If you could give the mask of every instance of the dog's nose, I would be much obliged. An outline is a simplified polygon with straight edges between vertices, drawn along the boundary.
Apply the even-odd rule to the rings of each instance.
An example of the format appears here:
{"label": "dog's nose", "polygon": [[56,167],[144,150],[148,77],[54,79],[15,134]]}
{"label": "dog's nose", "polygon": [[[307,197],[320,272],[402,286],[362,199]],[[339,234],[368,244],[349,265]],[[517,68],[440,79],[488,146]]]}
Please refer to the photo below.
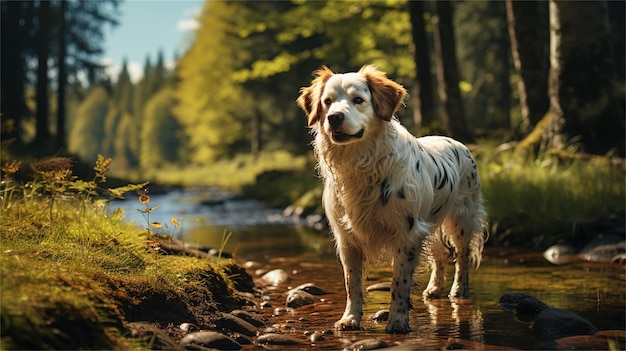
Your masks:
{"label": "dog's nose", "polygon": [[339,128],[342,124],[345,118],[343,113],[339,112],[331,114],[328,116],[328,120],[332,128],[335,129]]}

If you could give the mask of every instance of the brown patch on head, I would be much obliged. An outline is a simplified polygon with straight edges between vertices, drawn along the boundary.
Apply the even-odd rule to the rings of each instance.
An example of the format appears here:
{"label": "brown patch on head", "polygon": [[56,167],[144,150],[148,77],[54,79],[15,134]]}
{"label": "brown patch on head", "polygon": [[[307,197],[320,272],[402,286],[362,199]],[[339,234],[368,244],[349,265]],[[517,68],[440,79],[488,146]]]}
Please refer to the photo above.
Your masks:
{"label": "brown patch on head", "polygon": [[369,86],[372,96],[372,102],[373,108],[378,117],[387,121],[391,120],[394,114],[404,102],[407,96],[407,92],[405,88],[399,84],[389,79],[384,72],[380,71],[373,65],[365,65],[358,72],[365,77]]}
{"label": "brown patch on head", "polygon": [[300,95],[297,100],[298,106],[304,110],[307,115],[308,123],[309,128],[321,119],[322,110],[321,103],[321,96],[323,92],[324,86],[327,81],[334,73],[326,66],[322,66],[321,68],[313,72],[314,78],[310,87],[302,87],[300,90]]}

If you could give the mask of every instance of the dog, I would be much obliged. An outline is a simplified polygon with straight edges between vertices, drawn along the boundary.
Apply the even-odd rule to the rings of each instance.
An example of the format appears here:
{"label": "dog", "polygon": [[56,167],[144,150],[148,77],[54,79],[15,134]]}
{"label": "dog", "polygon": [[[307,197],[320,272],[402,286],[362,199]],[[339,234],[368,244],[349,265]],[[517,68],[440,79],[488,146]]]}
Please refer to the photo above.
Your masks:
{"label": "dog", "polygon": [[428,285],[422,293],[425,298],[440,298],[444,284],[446,260],[453,248],[455,256],[455,274],[449,298],[469,298],[468,270],[471,262],[478,268],[486,238],[485,223],[486,213],[483,206],[476,163],[467,147],[448,137],[433,136],[417,138],[401,125],[395,114],[407,97],[407,90],[373,65],[365,65],[358,72],[337,74],[325,66],[314,72],[314,78],[310,86],[301,88],[296,104],[306,112],[319,174],[325,184],[322,200],[343,269],[347,298],[345,311],[335,327],[340,330],[360,329],[364,293],[362,284],[367,263],[382,256],[393,258],[393,279],[391,285],[391,301],[386,332],[401,334],[410,332],[408,311],[412,308],[411,292],[414,271],[422,255],[429,260],[432,271]]}

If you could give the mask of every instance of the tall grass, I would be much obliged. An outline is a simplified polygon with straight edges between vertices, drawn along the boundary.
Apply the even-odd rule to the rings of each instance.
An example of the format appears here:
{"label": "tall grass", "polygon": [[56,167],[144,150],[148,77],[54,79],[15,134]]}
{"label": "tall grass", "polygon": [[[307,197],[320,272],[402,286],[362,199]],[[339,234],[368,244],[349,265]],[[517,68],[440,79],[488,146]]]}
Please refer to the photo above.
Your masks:
{"label": "tall grass", "polygon": [[491,223],[491,240],[493,244],[513,244],[537,247],[544,247],[562,241],[576,241],[580,235],[595,235],[592,231],[609,227],[611,223],[623,223],[625,211],[625,193],[624,170],[610,163],[607,158],[597,158],[593,160],[573,160],[565,161],[542,154],[537,158],[524,156],[511,151],[498,154],[479,153],[478,164],[481,177],[483,194]]}

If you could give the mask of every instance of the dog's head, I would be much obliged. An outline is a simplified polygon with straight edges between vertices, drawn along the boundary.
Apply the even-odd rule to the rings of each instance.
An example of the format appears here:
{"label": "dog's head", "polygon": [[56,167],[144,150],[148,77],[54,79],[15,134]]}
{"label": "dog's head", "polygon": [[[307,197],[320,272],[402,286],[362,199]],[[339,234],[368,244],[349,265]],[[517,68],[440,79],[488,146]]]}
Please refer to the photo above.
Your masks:
{"label": "dog's head", "polygon": [[365,65],[356,73],[335,74],[329,68],[323,67],[313,73],[315,77],[310,86],[302,88],[297,102],[307,115],[309,127],[313,127],[316,123],[320,123],[321,132],[329,136],[332,142],[338,144],[348,144],[359,140],[374,127],[375,118],[390,121],[394,114],[404,101],[407,95],[406,89],[386,77],[385,73],[380,71],[372,65]]}

